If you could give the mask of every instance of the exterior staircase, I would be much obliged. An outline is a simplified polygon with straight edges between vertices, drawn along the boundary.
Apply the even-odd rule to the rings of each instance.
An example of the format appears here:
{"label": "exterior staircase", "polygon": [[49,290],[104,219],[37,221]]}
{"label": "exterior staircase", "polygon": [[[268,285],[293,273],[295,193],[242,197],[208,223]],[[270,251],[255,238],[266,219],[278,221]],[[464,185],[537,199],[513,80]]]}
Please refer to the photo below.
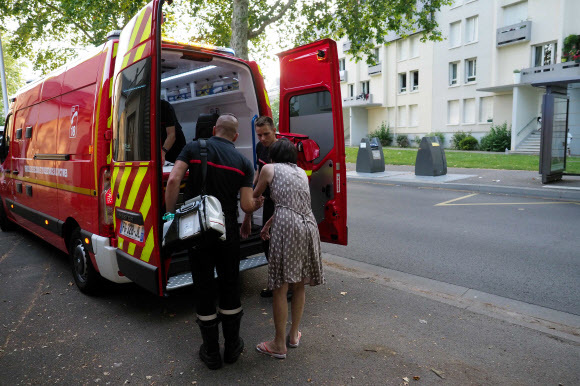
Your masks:
{"label": "exterior staircase", "polygon": [[517,146],[516,150],[510,153],[534,154],[539,154],[540,152],[541,134],[541,130],[534,130]]}

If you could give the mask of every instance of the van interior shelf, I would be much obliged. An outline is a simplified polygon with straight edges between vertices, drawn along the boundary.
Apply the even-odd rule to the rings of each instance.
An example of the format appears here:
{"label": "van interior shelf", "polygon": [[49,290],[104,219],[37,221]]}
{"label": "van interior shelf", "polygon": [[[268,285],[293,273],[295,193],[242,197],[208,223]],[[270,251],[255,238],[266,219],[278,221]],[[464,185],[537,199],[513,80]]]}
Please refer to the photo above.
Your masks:
{"label": "van interior shelf", "polygon": [[215,94],[192,98],[179,100],[169,102],[173,105],[185,103],[205,104],[206,103],[215,103],[215,99],[220,99],[220,102],[224,101],[226,102],[235,101],[243,99],[242,90],[233,90],[235,91],[224,92]]}

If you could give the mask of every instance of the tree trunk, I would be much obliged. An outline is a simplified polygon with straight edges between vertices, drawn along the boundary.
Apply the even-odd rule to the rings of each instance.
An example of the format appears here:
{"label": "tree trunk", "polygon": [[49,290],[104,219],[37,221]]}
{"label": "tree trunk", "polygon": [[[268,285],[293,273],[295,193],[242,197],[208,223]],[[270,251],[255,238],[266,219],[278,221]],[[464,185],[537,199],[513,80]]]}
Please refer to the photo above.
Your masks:
{"label": "tree trunk", "polygon": [[248,44],[249,26],[248,22],[249,4],[249,0],[233,0],[233,11],[231,27],[232,32],[231,37],[231,45],[237,56],[245,60],[248,60]]}

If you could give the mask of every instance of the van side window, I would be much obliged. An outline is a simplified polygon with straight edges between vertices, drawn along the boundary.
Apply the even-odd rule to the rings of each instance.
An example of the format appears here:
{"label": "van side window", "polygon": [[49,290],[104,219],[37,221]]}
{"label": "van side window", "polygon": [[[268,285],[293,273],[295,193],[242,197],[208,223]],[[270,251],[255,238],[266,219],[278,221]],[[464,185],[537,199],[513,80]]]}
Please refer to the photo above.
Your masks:
{"label": "van side window", "polygon": [[328,91],[317,92],[305,94],[292,97],[289,102],[290,128],[290,132],[308,135],[308,137],[316,142],[320,149],[320,155],[315,162],[317,162],[325,157],[334,147],[334,133],[332,112],[331,95]]}
{"label": "van side window", "polygon": [[145,161],[151,159],[150,138],[150,85],[151,59],[147,58],[127,68],[120,73],[116,86],[116,103],[114,107],[113,150],[113,158],[118,161]]}
{"label": "van side window", "polygon": [[4,131],[0,133],[1,138],[0,139],[0,162],[4,162],[5,158],[6,159],[9,152],[10,140],[10,132],[9,132],[11,124],[10,119],[11,119],[11,115],[10,115],[6,118],[5,122]]}

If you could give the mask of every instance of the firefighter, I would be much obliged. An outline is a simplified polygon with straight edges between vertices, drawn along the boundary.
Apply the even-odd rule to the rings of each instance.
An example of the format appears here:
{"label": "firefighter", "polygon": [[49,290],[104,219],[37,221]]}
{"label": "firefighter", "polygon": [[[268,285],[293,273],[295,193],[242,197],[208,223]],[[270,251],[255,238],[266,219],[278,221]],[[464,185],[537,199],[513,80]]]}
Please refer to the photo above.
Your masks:
{"label": "firefighter", "polygon": [[[223,365],[219,349],[219,324],[221,320],[225,342],[224,363],[235,363],[244,347],[244,343],[239,334],[241,320],[243,313],[239,291],[239,233],[237,219],[237,194],[240,193],[240,206],[244,212],[251,213],[262,205],[263,199],[254,200],[252,186],[254,171],[250,161],[234,148],[234,143],[238,137],[238,120],[234,115],[224,114],[219,117],[213,130],[213,136],[207,140],[207,163],[206,194],[214,196],[219,199],[225,216],[226,228],[226,241],[215,240],[194,250],[190,248],[189,255],[194,285],[197,322],[200,328],[203,341],[199,353],[201,359],[211,369],[218,369]],[[200,150],[198,141],[192,141],[186,145],[178,157],[169,177],[165,197],[168,211],[174,212],[180,184],[189,168],[189,175],[185,189],[185,200],[192,198],[200,194],[201,184]],[[214,267],[218,276],[219,307],[216,313],[214,286]]]}
{"label": "firefighter", "polygon": [[175,111],[172,105],[168,102],[164,100],[161,100],[160,111],[161,134],[162,152],[161,151],[162,158],[162,165],[167,161],[174,163],[186,143],[186,140],[180,124],[177,119]]}
{"label": "firefighter", "polygon": [[[269,147],[277,141],[276,132],[272,118],[265,116],[261,116],[255,121],[256,132],[259,142],[256,147],[256,153],[258,164],[258,170],[254,178],[253,184],[256,186],[262,167],[267,164],[271,163],[271,159],[269,153]],[[264,201],[262,219],[262,225],[266,224],[272,216],[274,212],[274,203],[270,197],[270,190],[269,187],[263,192]],[[247,238],[251,232],[251,215],[246,214],[241,227],[241,234],[242,238]],[[262,244],[265,255],[268,260],[269,253],[269,239],[267,240],[262,240]],[[263,297],[272,297],[272,291],[265,287],[259,294]]]}

